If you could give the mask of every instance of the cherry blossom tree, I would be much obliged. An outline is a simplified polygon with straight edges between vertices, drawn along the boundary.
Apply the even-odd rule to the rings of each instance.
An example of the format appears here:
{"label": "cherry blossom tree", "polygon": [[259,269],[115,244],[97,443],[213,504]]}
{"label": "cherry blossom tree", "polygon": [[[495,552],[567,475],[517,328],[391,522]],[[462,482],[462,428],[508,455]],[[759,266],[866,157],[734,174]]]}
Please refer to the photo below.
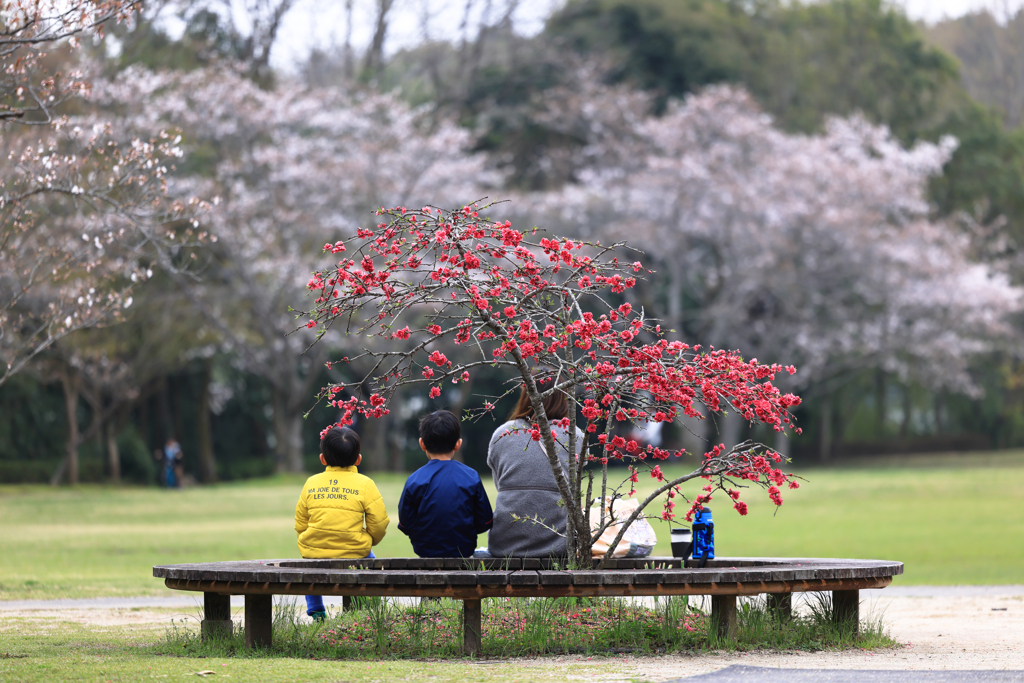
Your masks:
{"label": "cherry blossom tree", "polygon": [[[746,92],[731,87],[715,87],[676,105],[665,117],[648,119],[642,127],[648,146],[642,161],[625,174],[594,168],[582,186],[577,206],[604,209],[609,224],[648,249],[671,285],[665,289],[667,319],[673,327],[706,341],[799,360],[803,384],[870,363],[881,363],[891,371],[937,387],[970,391],[967,361],[1008,331],[1006,316],[1020,307],[1020,290],[1010,286],[1004,274],[971,260],[968,239],[951,225],[931,218],[925,185],[955,150],[956,141],[948,138],[936,144],[921,142],[906,150],[883,128],[858,117],[829,120],[822,135],[789,135],[777,129]],[[682,305],[684,293],[694,302],[689,315]]]}
{"label": "cherry blossom tree", "polygon": [[[73,52],[80,39],[97,37],[108,22],[126,20],[138,4],[124,1],[74,2],[12,0],[0,3],[0,152],[5,160],[0,169],[0,361],[0,385],[29,361],[71,331],[97,325],[131,304],[131,286],[151,273],[147,264],[152,246],[181,240],[188,228],[185,223],[200,207],[197,200],[166,201],[166,176],[182,153],[175,137],[161,126],[141,131],[117,116],[103,116],[84,100],[91,87]],[[67,68],[63,71],[53,71],[55,63]]]}
{"label": "cherry blossom tree", "polygon": [[196,254],[198,278],[182,273],[178,278],[183,290],[245,368],[267,381],[272,389],[273,424],[280,470],[302,471],[303,413],[322,375],[330,346],[345,347],[352,341],[338,335],[307,351],[313,334],[286,335],[296,322],[289,307],[303,292],[309,252],[323,245],[324,235],[345,234],[382,199],[397,203],[418,197],[476,193],[489,177],[480,158],[465,152],[470,137],[448,121],[429,128],[421,125],[422,115],[393,95],[328,89],[264,90],[226,66],[185,73],[156,73],[132,68],[110,83],[97,84],[98,95],[115,102],[135,103],[138,116],[149,117],[151,125],[168,121],[183,131],[184,145],[212,159],[209,164],[175,176],[170,182],[171,194],[216,197],[202,225],[217,242]]}
{"label": "cherry blossom tree", "polygon": [[[590,563],[592,542],[612,523],[623,522],[613,549],[628,527],[650,504],[664,496],[662,519],[674,519],[677,499],[687,500],[686,519],[721,490],[742,515],[748,510],[739,497],[744,486],[762,486],[777,505],[783,503],[779,487],[798,484],[776,466],[784,457],[764,446],[748,442],[729,451],[717,446],[707,453],[697,470],[668,480],[658,463],[682,454],[628,441],[614,431],[617,424],[639,421],[670,422],[682,415],[699,418],[696,404],[714,412],[729,404],[747,418],[781,431],[793,428],[789,410],[801,400],[774,387],[774,378],[788,369],[742,359],[738,354],[665,340],[660,326],[643,311],[619,302],[644,270],[640,262],[624,263],[615,255],[627,246],[529,235],[482,215],[492,207],[472,204],[450,212],[429,207],[381,209],[377,226],[323,246],[334,262],[314,274],[307,287],[316,297],[303,328],[323,336],[340,328],[357,338],[373,337],[388,343],[366,346],[339,360],[342,364],[369,363],[371,368],[363,377],[330,385],[319,396],[344,412],[339,424],[349,424],[356,415],[371,419],[385,417],[397,389],[419,387],[437,399],[444,384],[469,382],[471,373],[484,367],[505,368],[527,392],[537,417],[529,436],[543,443],[568,516],[567,543],[571,562]],[[602,510],[593,535],[589,517],[592,502],[632,495],[642,465],[660,484],[626,520],[616,520]],[[559,442],[542,400],[554,392],[564,392],[574,407],[560,425],[568,430],[568,444]],[[619,486],[609,481],[608,460],[628,460],[630,476]],[[436,346],[446,338],[473,351],[467,358],[449,359]],[[691,500],[681,492],[682,484],[699,478],[705,484]],[[361,401],[356,389],[369,381],[375,392]],[[470,412],[478,416],[494,410],[493,399]],[[558,448],[568,451],[568,468],[563,471]],[[582,427],[583,443],[577,444],[576,425]]]}
{"label": "cherry blossom tree", "polygon": [[[798,364],[802,372],[786,385],[794,389],[820,388],[864,368],[877,368],[930,388],[973,393],[978,391],[968,371],[971,358],[1014,336],[1006,317],[1021,308],[1021,291],[993,266],[972,261],[968,236],[948,222],[934,219],[926,194],[928,179],[939,173],[957,144],[951,139],[904,148],[887,130],[858,116],[830,119],[820,135],[792,135],[779,130],[747,93],[731,86],[712,87],[672,105],[664,116],[639,119],[633,133],[594,141],[592,155],[602,161],[579,174],[582,181],[546,198],[547,206],[558,209],[565,221],[587,226],[584,234],[628,235],[632,243],[648,252],[658,275],[637,299],[665,312],[665,325],[679,336]],[[595,109],[621,109],[620,99],[609,89],[591,103]]]}

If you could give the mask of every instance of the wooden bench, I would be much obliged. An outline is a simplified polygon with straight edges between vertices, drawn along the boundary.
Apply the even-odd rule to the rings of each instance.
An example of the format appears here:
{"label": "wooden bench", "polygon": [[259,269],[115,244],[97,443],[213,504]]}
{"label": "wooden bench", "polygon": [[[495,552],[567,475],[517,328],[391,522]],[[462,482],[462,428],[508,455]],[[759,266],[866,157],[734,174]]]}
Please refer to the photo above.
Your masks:
{"label": "wooden bench", "polygon": [[767,594],[769,606],[787,616],[791,609],[791,594],[796,592],[831,591],[835,620],[859,622],[859,589],[883,588],[904,571],[902,562],[842,559],[719,558],[698,569],[693,561],[659,557],[642,559],[614,560],[603,570],[562,570],[549,561],[534,559],[478,560],[410,558],[391,558],[352,560],[262,560],[155,566],[152,573],[171,589],[204,592],[203,634],[231,630],[230,595],[245,596],[245,642],[247,647],[270,647],[272,640],[272,595],[376,596],[387,597],[442,597],[463,600],[464,653],[479,655],[481,630],[481,599],[503,597],[615,597],[709,595],[712,599],[712,622],[721,638],[735,637],[737,596]]}

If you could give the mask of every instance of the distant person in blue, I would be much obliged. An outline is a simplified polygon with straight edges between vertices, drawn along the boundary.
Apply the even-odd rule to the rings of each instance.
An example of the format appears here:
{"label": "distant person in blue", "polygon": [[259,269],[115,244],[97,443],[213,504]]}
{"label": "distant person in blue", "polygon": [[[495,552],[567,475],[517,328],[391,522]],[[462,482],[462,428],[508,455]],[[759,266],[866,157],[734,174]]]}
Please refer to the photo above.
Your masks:
{"label": "distant person in blue", "polygon": [[419,427],[419,444],[429,459],[427,464],[413,473],[407,480],[399,502],[399,529],[410,537],[414,551],[420,557],[432,557],[467,558],[472,556],[476,546],[477,535],[490,529],[493,522],[493,512],[488,497],[478,474],[472,468],[451,459],[462,446],[461,430],[458,418],[449,411],[441,410],[422,417]]}
{"label": "distant person in blue", "polygon": [[173,437],[169,437],[166,442],[163,452],[164,458],[164,480],[166,488],[177,488],[181,486],[181,463],[183,459],[183,453],[180,445]]}

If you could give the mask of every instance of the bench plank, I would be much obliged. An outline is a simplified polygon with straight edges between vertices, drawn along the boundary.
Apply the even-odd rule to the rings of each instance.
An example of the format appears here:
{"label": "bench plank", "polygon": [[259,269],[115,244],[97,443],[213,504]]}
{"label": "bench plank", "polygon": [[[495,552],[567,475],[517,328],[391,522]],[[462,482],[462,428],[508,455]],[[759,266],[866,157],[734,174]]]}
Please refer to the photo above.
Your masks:
{"label": "bench plank", "polygon": [[564,571],[558,571],[542,570],[537,572],[539,579],[541,585],[550,586],[569,586],[573,584],[573,576],[572,572]]}
{"label": "bench plank", "polygon": [[540,585],[539,574],[537,571],[522,570],[513,572],[509,576],[509,585],[516,586],[523,586]]}

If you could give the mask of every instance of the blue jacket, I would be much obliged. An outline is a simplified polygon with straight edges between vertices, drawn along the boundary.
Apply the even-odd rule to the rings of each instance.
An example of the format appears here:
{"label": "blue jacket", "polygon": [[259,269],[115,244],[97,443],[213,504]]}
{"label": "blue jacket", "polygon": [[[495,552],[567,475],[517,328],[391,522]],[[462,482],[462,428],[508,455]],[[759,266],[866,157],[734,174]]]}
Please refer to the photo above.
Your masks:
{"label": "blue jacket", "polygon": [[478,474],[471,468],[457,461],[433,459],[412,474],[407,480],[399,502],[399,529],[410,537],[415,553],[421,557],[471,557],[476,547],[477,535],[490,529],[493,522],[493,513],[488,497]]}

